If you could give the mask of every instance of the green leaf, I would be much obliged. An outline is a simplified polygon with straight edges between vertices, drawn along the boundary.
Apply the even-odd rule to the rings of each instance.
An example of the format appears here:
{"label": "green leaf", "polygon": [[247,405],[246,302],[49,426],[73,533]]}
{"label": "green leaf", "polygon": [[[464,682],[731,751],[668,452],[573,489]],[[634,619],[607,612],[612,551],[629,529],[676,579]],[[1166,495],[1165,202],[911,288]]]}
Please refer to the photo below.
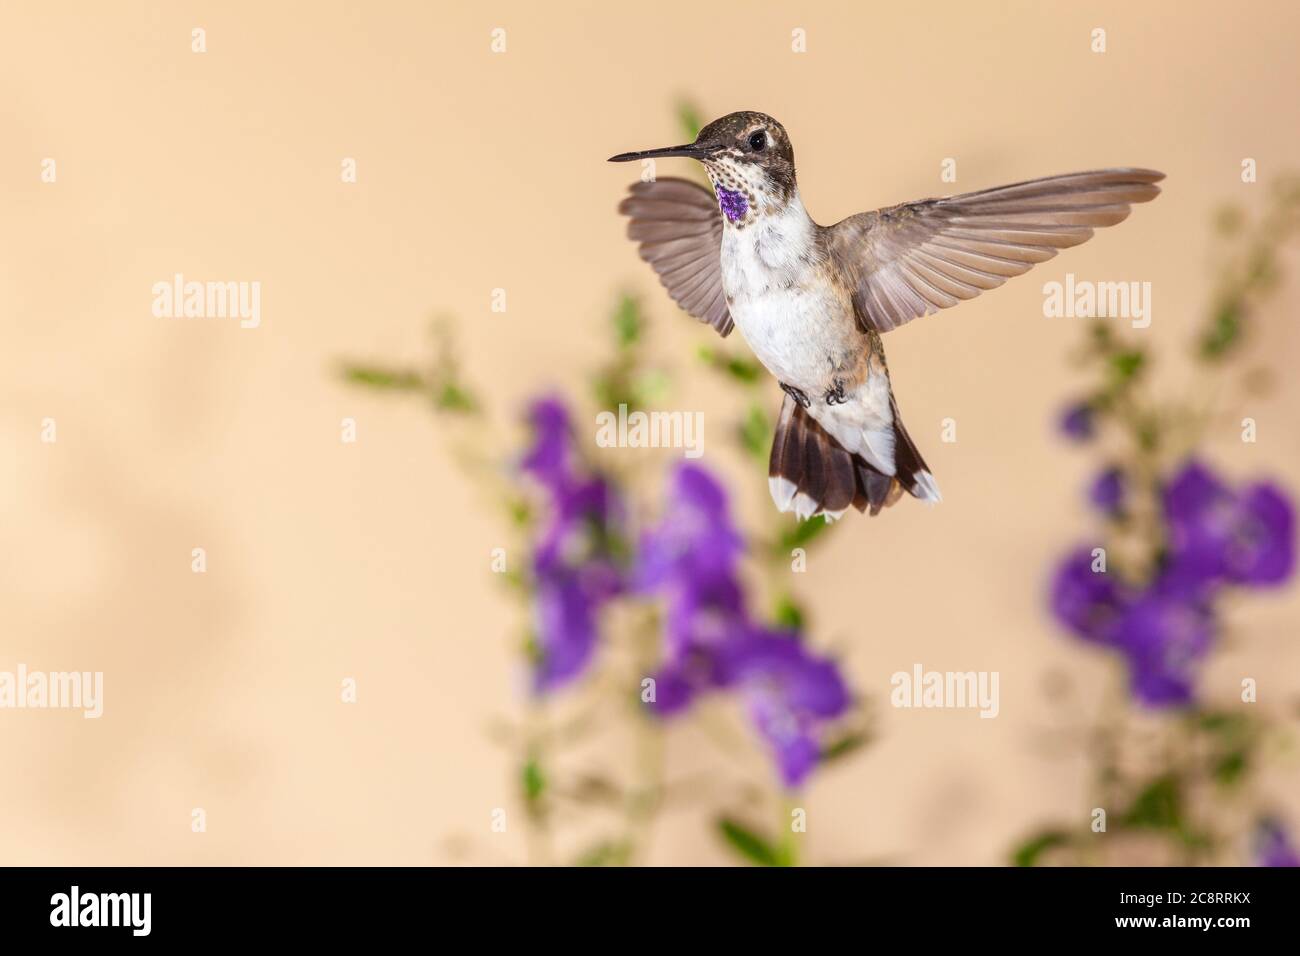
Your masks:
{"label": "green leaf", "polygon": [[507,511],[511,522],[517,527],[526,528],[533,522],[533,506],[527,498],[521,497],[512,497],[506,504]]}
{"label": "green leaf", "polygon": [[462,413],[475,412],[478,408],[478,404],[472,395],[462,387],[452,382],[445,382],[434,398],[435,407],[443,411]]}
{"label": "green leaf", "polygon": [[546,781],[540,765],[535,758],[530,758],[523,766],[521,772],[521,782],[523,794],[528,804],[534,806],[540,801],[546,789]]}
{"label": "green leaf", "polygon": [[824,764],[844,758],[866,746],[870,741],[869,734],[859,730],[851,730],[841,735],[824,746],[820,753],[820,762]]}
{"label": "green leaf", "polygon": [[1014,865],[1020,867],[1031,867],[1037,865],[1039,859],[1045,851],[1070,844],[1070,837],[1067,832],[1056,830],[1048,830],[1034,836],[1029,839],[1014,851],[1012,859]]}
{"label": "green leaf", "polygon": [[620,348],[629,348],[640,340],[643,330],[643,321],[639,304],[636,298],[630,295],[622,295],[613,315],[613,323],[617,342]]}
{"label": "green leaf", "polygon": [[635,410],[639,407],[635,390],[626,379],[626,375],[621,372],[597,376],[593,381],[593,394],[599,407],[609,409],[617,409],[619,405],[627,405],[630,411]]}
{"label": "green leaf", "polygon": [[388,368],[375,366],[345,365],[342,372],[344,379],[352,384],[378,389],[408,391],[418,390],[424,387],[425,383],[421,374],[413,370]]}
{"label": "green leaf", "polygon": [[699,358],[716,371],[742,384],[749,385],[761,380],[763,373],[763,368],[757,361],[729,354],[706,346],[701,348],[698,353]]}
{"label": "green leaf", "polygon": [[801,607],[787,594],[783,594],[778,601],[774,613],[774,622],[778,627],[797,631],[802,630],[805,622],[805,616]]}
{"label": "green leaf", "polygon": [[703,124],[700,112],[694,103],[684,98],[678,101],[676,109],[677,120],[686,142],[693,142],[698,136]]}
{"label": "green leaf", "polygon": [[1248,768],[1249,763],[1246,751],[1242,749],[1236,749],[1220,756],[1216,761],[1212,771],[1215,779],[1221,784],[1228,786],[1240,782]]}
{"label": "green leaf", "polygon": [[756,865],[774,867],[783,865],[782,856],[772,843],[749,828],[731,818],[723,817],[717,821],[718,828],[725,841],[744,859]]}
{"label": "green leaf", "polygon": [[536,633],[530,630],[523,637],[520,643],[520,652],[532,667],[536,667],[541,661],[543,657],[543,651]]}
{"label": "green leaf", "polygon": [[1125,822],[1130,826],[1153,829],[1180,829],[1182,822],[1182,793],[1179,781],[1170,774],[1156,779],[1138,794],[1124,818]]}
{"label": "green leaf", "polygon": [[1197,719],[1200,729],[1208,733],[1229,737],[1239,737],[1249,729],[1250,719],[1244,715],[1224,712],[1212,711],[1201,714]]}
{"label": "green leaf", "polygon": [[672,381],[671,377],[661,369],[648,369],[636,376],[634,383],[634,390],[641,398],[643,404],[648,404],[664,399],[671,391]]}
{"label": "green leaf", "polygon": [[1195,851],[1210,851],[1216,844],[1215,838],[1208,832],[1187,829],[1179,831],[1178,836],[1184,846]]}
{"label": "green leaf", "polygon": [[1228,302],[1223,304],[1213,318],[1209,327],[1203,335],[1200,342],[1201,353],[1205,358],[1216,359],[1226,354],[1239,339],[1242,331],[1241,314],[1238,302]]}
{"label": "green leaf", "polygon": [[1146,362],[1145,354],[1136,348],[1117,352],[1110,356],[1109,360],[1110,368],[1114,377],[1118,382],[1126,383],[1136,378],[1144,367]]}
{"label": "green leaf", "polygon": [[770,451],[774,430],[763,407],[752,403],[739,426],[737,437],[743,449],[760,462],[766,463]]}
{"label": "green leaf", "polygon": [[823,515],[820,519],[816,517],[798,521],[787,529],[783,531],[777,543],[777,553],[783,556],[788,555],[793,549],[805,547],[824,534],[832,526],[833,522],[826,520]]}
{"label": "green leaf", "polygon": [[1109,322],[1104,320],[1096,320],[1090,325],[1089,332],[1093,347],[1097,353],[1103,354],[1110,351],[1115,343],[1114,333]]}

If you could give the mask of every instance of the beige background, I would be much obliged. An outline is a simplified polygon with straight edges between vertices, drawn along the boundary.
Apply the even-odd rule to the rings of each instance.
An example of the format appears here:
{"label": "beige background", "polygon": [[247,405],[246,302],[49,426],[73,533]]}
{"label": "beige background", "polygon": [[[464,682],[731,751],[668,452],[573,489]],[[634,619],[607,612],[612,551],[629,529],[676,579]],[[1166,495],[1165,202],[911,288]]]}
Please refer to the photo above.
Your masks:
{"label": "beige background", "polygon": [[[796,143],[805,204],[822,221],[941,191],[940,160],[958,159],[957,191],[1074,169],[1132,163],[1166,170],[1166,194],[1121,225],[989,296],[891,335],[887,344],[901,405],[946,494],[935,511],[905,503],[881,520],[855,522],[817,555],[804,586],[818,613],[815,639],[843,647],[856,684],[880,703],[897,668],[1000,670],[1002,716],[878,709],[880,743],[817,781],[808,797],[810,857],[992,864],[1034,823],[1086,808],[1082,763],[1055,745],[1048,729],[1089,718],[1109,665],[1059,635],[1041,612],[1045,566],[1088,522],[1078,494],[1090,461],[1055,440],[1049,422],[1073,385],[1062,364],[1079,326],[1041,318],[1041,283],[1064,276],[1154,283],[1153,341],[1172,358],[1203,309],[1214,273],[1209,214],[1224,200],[1260,209],[1268,180],[1300,165],[1298,9],[1293,3],[582,4],[86,3],[6,3],[0,18],[0,74],[7,145],[0,153],[0,450],[14,475],[0,499],[0,668],[104,670],[107,713],[96,722],[68,712],[0,712],[0,860],[7,863],[421,863],[470,859],[522,861],[520,829],[492,838],[489,809],[515,806],[510,763],[485,728],[520,713],[512,650],[520,615],[488,571],[487,554],[504,532],[448,458],[436,423],[421,406],[341,388],[331,371],[339,355],[423,361],[432,313],[458,315],[469,377],[492,398],[502,433],[522,398],[553,381],[578,384],[604,347],[598,331],[619,287],[644,292],[659,354],[689,379],[678,406],[705,409],[717,392],[688,357],[709,334],[669,306],[612,209],[635,170],[603,163],[612,152],[679,141],[670,104],[688,92],[709,116],[751,107],[782,118]],[[1214,449],[1233,474],[1269,473],[1299,489],[1297,282],[1289,278],[1257,350],[1283,373],[1277,393],[1245,410],[1259,421],[1259,444],[1242,445],[1229,415]],[[1267,707],[1300,689],[1296,589],[1242,607],[1239,645],[1205,676],[1209,696],[1228,698],[1242,673],[1260,675]],[[153,318],[150,287],[178,271],[191,278],[262,281],[262,328]],[[679,813],[658,830],[654,862],[723,860],[701,814]],[[705,460],[729,471],[748,515],[767,507],[765,487],[731,458],[718,422]],[[1295,761],[1274,766],[1268,785],[1278,800],[1300,791]],[[1043,680],[1054,669],[1076,679],[1076,697],[1047,700]],[[700,759],[686,731],[669,738],[670,760]],[[344,676],[360,681],[357,707],[337,702]],[[508,53],[489,53],[489,30],[507,28]],[[508,289],[509,313],[489,312],[491,288]],[[207,548],[209,573],[190,573],[190,549]],[[357,445],[338,440],[343,416],[359,421]],[[1245,156],[1257,159],[1261,184],[1239,182]],[[1108,29],[1108,53],[1089,52],[1092,27]],[[958,419],[957,444],[937,440],[943,417]],[[190,808],[207,809],[208,833],[190,833]],[[340,161],[357,158],[359,183],[340,183]],[[58,444],[39,443],[44,417],[57,419]],[[190,53],[192,27],[206,28],[208,53]],[[808,53],[790,53],[792,28],[807,30]],[[57,184],[39,182],[44,157],[57,159]],[[1172,361],[1169,381],[1196,389]]]}

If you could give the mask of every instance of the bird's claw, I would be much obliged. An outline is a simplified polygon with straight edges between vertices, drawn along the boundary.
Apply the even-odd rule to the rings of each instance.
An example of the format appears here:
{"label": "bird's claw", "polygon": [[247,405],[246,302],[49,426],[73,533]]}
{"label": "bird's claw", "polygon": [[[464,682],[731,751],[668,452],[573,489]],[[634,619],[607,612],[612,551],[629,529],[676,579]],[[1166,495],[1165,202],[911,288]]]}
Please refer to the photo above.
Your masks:
{"label": "bird's claw", "polygon": [[824,400],[827,405],[832,405],[843,404],[848,401],[848,397],[845,392],[843,381],[837,378],[833,380],[834,388],[829,390],[825,393]]}
{"label": "bird's claw", "polygon": [[811,404],[811,400],[804,392],[797,388],[780,382],[780,388],[793,398],[805,409],[809,408]]}

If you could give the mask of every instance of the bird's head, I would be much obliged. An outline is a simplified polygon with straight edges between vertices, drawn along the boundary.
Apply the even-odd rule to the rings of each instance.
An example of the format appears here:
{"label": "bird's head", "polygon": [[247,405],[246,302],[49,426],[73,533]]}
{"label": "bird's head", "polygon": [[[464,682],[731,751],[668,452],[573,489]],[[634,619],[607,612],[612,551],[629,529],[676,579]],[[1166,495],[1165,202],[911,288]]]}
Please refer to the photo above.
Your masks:
{"label": "bird's head", "polygon": [[729,114],[704,126],[692,144],[619,154],[610,158],[611,163],[678,156],[696,159],[705,166],[724,213],[733,224],[741,224],[759,212],[784,207],[796,190],[795,170],[792,146],[783,126],[770,116],[759,112],[743,111]]}

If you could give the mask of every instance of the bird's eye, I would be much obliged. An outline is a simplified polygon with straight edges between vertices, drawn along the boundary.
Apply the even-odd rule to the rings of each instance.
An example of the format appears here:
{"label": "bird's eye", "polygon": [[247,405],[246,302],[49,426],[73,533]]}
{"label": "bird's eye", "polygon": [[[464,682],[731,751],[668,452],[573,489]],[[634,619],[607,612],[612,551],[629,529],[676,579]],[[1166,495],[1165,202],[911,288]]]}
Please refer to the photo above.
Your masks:
{"label": "bird's eye", "polygon": [[748,141],[750,148],[756,151],[762,150],[766,145],[766,134],[760,130],[751,134]]}

